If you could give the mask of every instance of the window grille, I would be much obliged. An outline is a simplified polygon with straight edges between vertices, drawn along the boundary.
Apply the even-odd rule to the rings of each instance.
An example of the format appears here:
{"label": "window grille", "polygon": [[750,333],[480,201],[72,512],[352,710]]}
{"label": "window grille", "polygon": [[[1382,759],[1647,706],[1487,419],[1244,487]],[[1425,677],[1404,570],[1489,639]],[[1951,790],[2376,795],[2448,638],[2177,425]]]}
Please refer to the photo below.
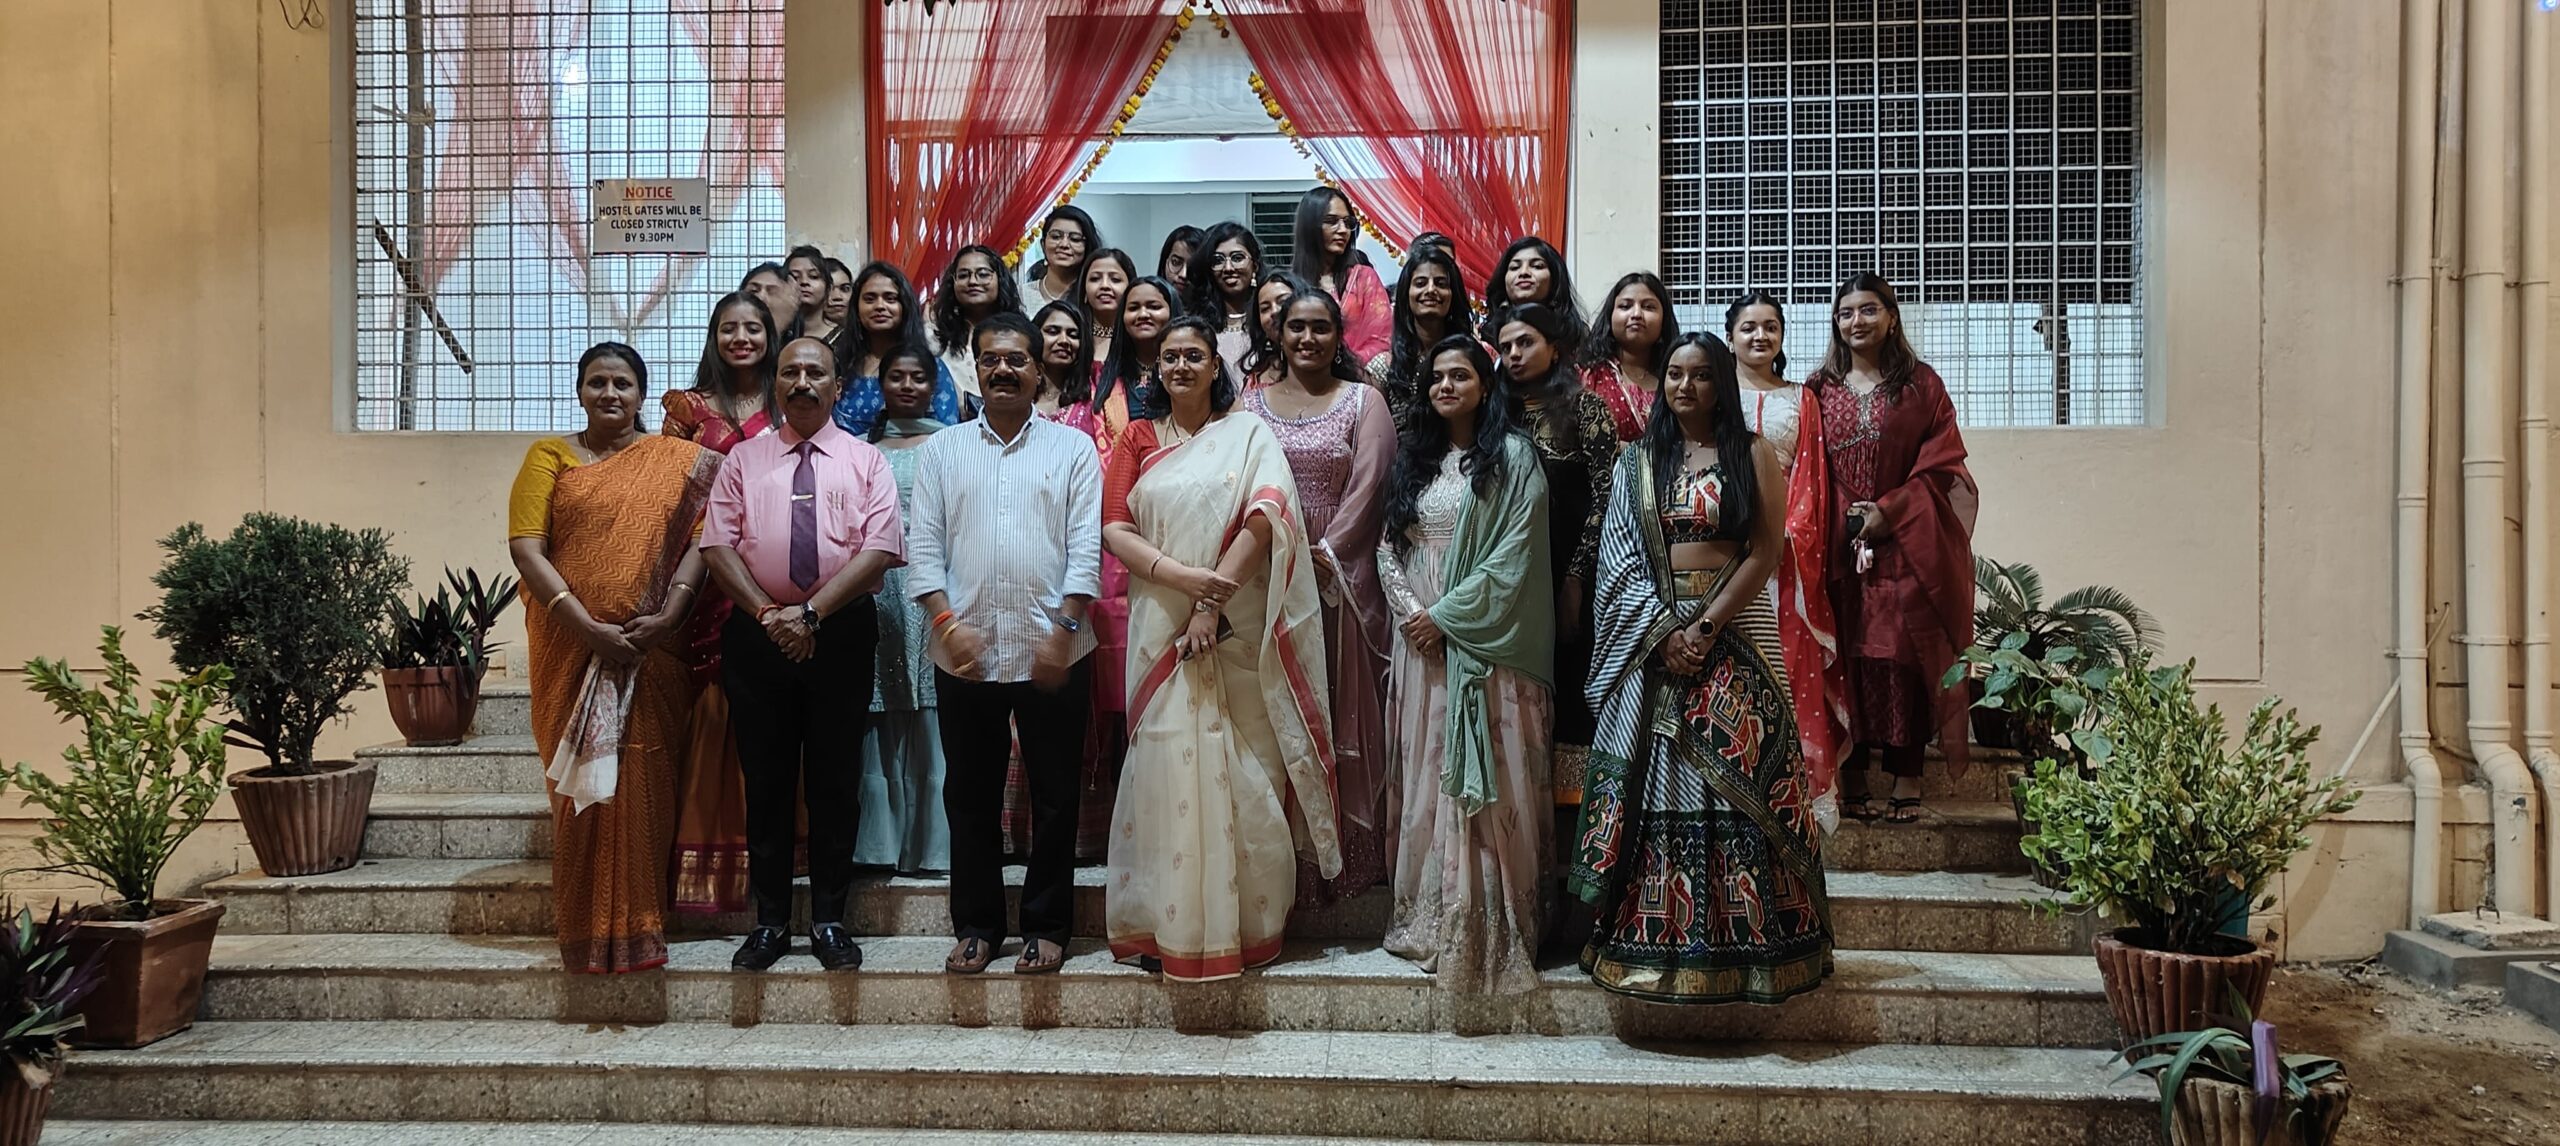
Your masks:
{"label": "window grille", "polygon": [[[557,431],[584,425],[574,397],[574,362],[594,342],[613,339],[635,345],[649,364],[652,393],[688,384],[712,301],[734,287],[750,265],[783,253],[781,0],[355,0],[356,428],[367,430]],[[701,177],[710,181],[709,256],[593,254],[588,250],[593,179]]]}
{"label": "window grille", "polygon": [[1897,287],[1913,345],[1944,376],[1965,425],[2138,424],[2144,420],[2139,209],[2140,115],[2139,0],[1665,0],[1661,8],[1662,264],[1681,322],[1721,331],[1724,306],[1747,290],[1766,290],[1788,301],[1786,349],[1795,376],[1810,373],[1828,343],[1831,291],[1852,272],[1877,270]]}
{"label": "window grille", "polygon": [[1249,227],[1262,251],[1264,270],[1288,270],[1292,267],[1295,236],[1295,219],[1300,193],[1256,194],[1249,197]]}

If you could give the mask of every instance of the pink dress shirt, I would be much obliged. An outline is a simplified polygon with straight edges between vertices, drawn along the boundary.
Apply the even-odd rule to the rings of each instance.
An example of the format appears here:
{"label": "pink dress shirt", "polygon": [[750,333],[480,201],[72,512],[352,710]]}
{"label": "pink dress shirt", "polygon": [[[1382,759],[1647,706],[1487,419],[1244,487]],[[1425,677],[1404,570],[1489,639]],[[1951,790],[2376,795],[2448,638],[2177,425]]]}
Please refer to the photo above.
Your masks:
{"label": "pink dress shirt", "polygon": [[801,604],[832,580],[860,551],[877,550],[891,554],[891,566],[904,565],[904,547],[896,484],[886,458],[875,446],[857,439],[830,421],[814,435],[819,575],[810,590],[799,589],[790,576],[792,486],[799,459],[793,451],[802,440],[786,423],[735,446],[728,454],[710,492],[700,546],[735,548],[759,586],[778,604]]}

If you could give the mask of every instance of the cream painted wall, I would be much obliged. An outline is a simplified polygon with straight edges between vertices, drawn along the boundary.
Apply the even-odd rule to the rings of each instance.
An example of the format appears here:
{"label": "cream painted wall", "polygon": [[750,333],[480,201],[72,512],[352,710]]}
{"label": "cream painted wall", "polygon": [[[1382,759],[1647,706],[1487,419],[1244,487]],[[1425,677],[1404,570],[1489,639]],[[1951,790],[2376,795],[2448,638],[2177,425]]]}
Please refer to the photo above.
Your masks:
{"label": "cream painted wall", "polygon": [[[45,394],[46,432],[19,435],[23,495],[0,506],[0,533],[22,540],[1,567],[0,664],[89,649],[97,626],[148,604],[158,538],[190,518],[221,527],[253,507],[390,529],[419,568],[503,565],[502,497],[528,436],[342,433],[346,265],[343,10],[326,31],[290,30],[270,6],[131,0],[0,0],[0,147],[16,176],[0,182],[0,217],[23,220],[0,267],[0,378]],[[2391,6],[2307,0],[2150,0],[2147,120],[2151,425],[2124,429],[1978,431],[1969,438],[1984,496],[1981,550],[2038,564],[2056,586],[2110,582],[2162,614],[2174,654],[2195,656],[2229,707],[2280,690],[2328,729],[2320,760],[2334,768],[2382,694],[2389,599],[2390,293],[2397,26]],[[1654,262],[1657,234],[1656,6],[1643,0],[1583,0],[1578,17],[1572,259],[1586,282]],[[859,25],[867,6],[799,3],[789,9],[789,231],[855,258],[865,245]],[[2386,788],[2350,822],[2329,826],[2271,918],[2299,958],[2368,954],[2405,903],[2406,795]],[[12,680],[0,680],[0,760],[51,759],[64,734]],[[233,829],[220,828],[189,853],[171,882],[187,885],[247,862]],[[391,736],[374,694],[323,745],[338,753]],[[2353,769],[2368,782],[2390,782],[2387,724]]]}

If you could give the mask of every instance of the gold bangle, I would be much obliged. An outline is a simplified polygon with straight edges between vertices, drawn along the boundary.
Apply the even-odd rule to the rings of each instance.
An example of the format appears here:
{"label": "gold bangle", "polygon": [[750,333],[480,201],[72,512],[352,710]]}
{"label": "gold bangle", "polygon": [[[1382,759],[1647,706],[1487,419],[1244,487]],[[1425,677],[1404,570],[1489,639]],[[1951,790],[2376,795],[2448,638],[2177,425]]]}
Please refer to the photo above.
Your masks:
{"label": "gold bangle", "polygon": [[572,589],[564,587],[560,592],[549,599],[545,604],[546,613],[556,611],[556,606],[563,600],[571,596],[573,592]]}

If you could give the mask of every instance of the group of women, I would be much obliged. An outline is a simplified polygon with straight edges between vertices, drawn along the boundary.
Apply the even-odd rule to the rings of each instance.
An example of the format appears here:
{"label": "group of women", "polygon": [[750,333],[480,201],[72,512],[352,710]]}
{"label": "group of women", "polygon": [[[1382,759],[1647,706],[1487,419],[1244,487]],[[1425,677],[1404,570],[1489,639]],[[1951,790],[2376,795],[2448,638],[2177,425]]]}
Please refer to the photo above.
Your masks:
{"label": "group of women", "polygon": [[[1723,335],[1681,331],[1660,279],[1628,273],[1585,315],[1559,251],[1534,236],[1507,248],[1475,299],[1445,238],[1416,236],[1391,292],[1353,244],[1359,217],[1340,191],[1318,187],[1302,202],[1289,270],[1271,269],[1253,233],[1232,221],[1168,236],[1152,269],[1107,244],[1088,214],[1062,205],[1043,222],[1039,255],[1015,272],[992,247],[964,247],[942,272],[928,306],[894,266],[845,267],[809,250],[785,260],[798,312],[784,324],[753,289],[719,300],[692,387],[666,394],[664,434],[716,453],[767,428],[778,329],[826,338],[847,377],[837,421],[883,448],[907,497],[905,449],[973,412],[972,330],[998,311],[1028,310],[1037,335],[1038,413],[1091,435],[1102,462],[1104,563],[1077,853],[1108,865],[1104,924],[1113,951],[1185,980],[1227,977],[1277,956],[1289,916],[1389,883],[1394,902],[1385,945],[1464,993],[1531,991],[1542,947],[1565,944],[1603,988],[1664,1002],[1777,1001],[1819,985],[1831,968],[1831,930],[1819,847],[1836,814],[1903,824],[1920,818],[1920,760],[1933,738],[1962,766],[1961,697],[1938,682],[1970,635],[1973,488],[1945,386],[1910,350],[1890,284],[1862,274],[1839,286],[1826,359],[1801,382],[1787,379],[1781,300],[1753,293],[1726,308]],[[622,829],[627,859],[586,865],[586,889],[562,888],[561,939],[573,970],[650,966],[647,903],[717,912],[745,903],[742,804],[714,665],[721,601],[653,600],[641,575],[611,604],[589,599],[561,550],[581,486],[650,493],[597,529],[678,531],[692,504],[688,450],[633,448],[645,369],[626,348],[605,346],[580,367],[588,430],[534,448],[510,518],[530,594],[561,580],[583,606],[535,612],[536,722],[546,759],[589,712],[566,664],[648,664],[688,712],[630,721],[623,780],[659,794],[664,830]],[[927,627],[893,578],[885,589],[859,860],[912,873],[947,864]],[[664,476],[609,484],[605,471],[645,458]],[[1008,793],[1008,838],[1025,843],[1028,800]],[[686,559],[675,542],[650,548],[655,570]]]}

